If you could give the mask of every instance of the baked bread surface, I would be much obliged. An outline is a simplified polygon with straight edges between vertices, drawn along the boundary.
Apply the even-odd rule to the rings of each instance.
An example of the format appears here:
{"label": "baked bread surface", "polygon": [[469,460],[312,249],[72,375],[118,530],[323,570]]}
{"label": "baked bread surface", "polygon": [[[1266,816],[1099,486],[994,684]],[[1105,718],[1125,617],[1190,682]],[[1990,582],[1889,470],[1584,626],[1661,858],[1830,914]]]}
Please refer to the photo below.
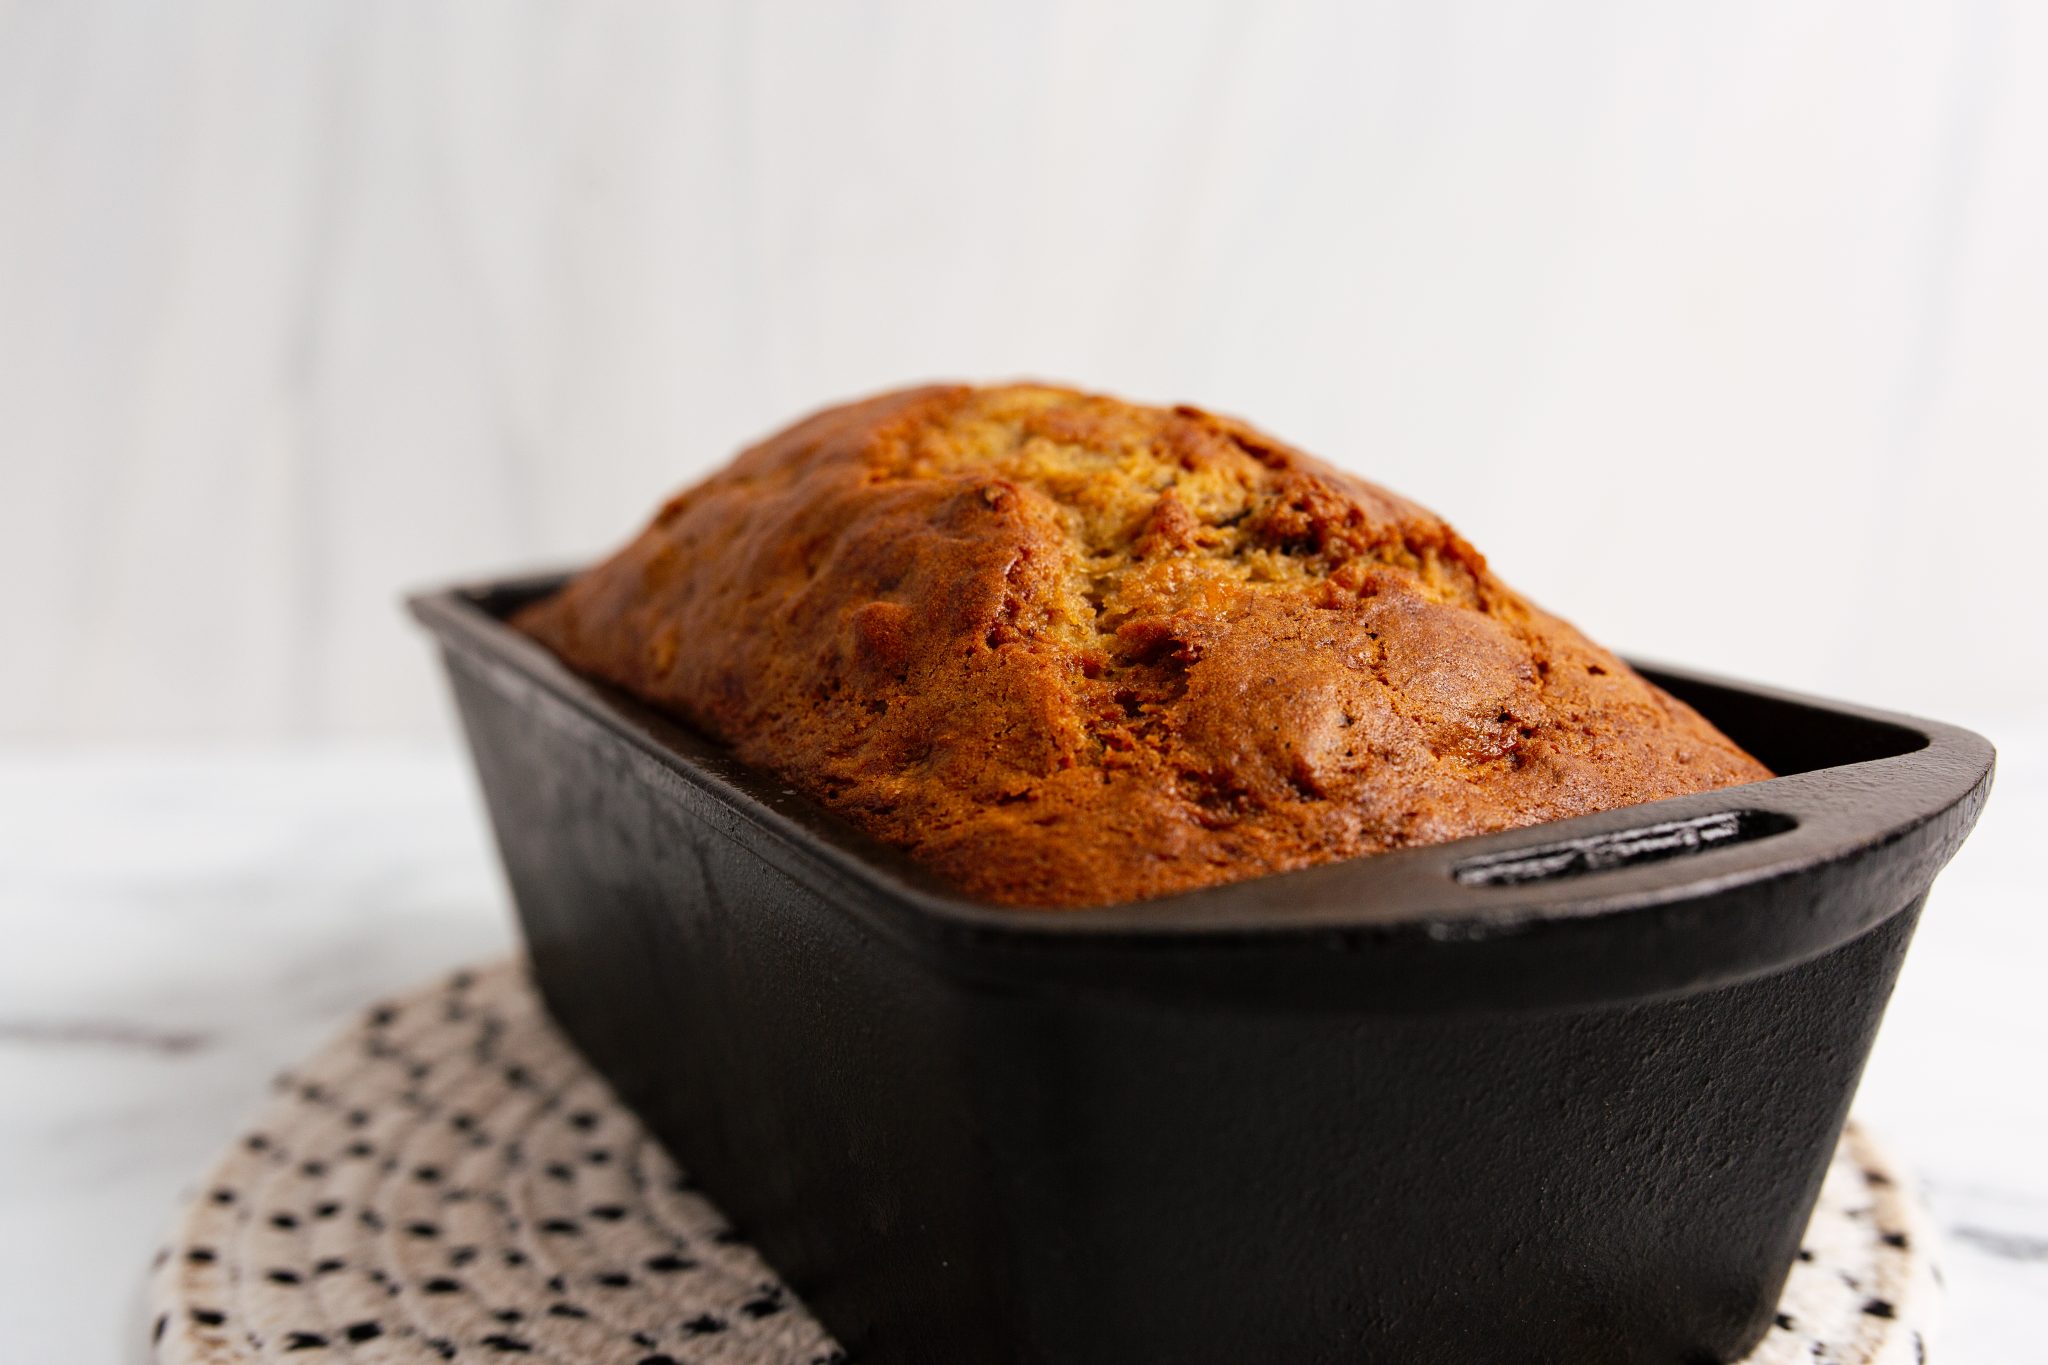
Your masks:
{"label": "baked bread surface", "polygon": [[632,543],[514,620],[571,665],[676,714],[908,854],[967,896],[1007,904],[1071,907],[1121,902],[1767,778],[1771,774],[1692,710],[1496,579],[1481,556],[1436,515],[1232,420],[1187,407],[1154,408],[1042,385],[918,387],[826,410],[764,441],[668,503]]}

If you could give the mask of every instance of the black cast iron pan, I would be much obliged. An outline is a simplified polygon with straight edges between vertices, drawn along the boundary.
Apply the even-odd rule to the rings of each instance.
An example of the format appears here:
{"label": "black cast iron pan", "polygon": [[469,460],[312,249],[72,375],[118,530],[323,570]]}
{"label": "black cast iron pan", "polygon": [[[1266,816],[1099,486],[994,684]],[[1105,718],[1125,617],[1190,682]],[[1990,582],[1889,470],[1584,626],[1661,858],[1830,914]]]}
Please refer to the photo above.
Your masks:
{"label": "black cast iron pan", "polygon": [[560,581],[550,577],[423,595],[411,607],[440,641],[542,991],[564,1028],[861,1362],[1694,1362],[1737,1358],[1766,1328],[1929,885],[1973,825],[1990,785],[1990,745],[1961,729],[1664,669],[1645,669],[1782,775],[1762,783],[1100,910],[1041,913],[963,902],[780,782],[632,699],[575,675],[502,619]]}

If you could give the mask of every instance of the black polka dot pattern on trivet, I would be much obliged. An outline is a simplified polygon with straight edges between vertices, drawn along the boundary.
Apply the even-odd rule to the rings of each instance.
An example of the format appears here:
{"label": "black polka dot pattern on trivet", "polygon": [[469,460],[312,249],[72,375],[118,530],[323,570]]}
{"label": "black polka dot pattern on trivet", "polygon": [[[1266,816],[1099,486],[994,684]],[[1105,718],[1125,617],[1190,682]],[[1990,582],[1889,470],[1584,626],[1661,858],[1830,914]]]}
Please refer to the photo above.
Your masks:
{"label": "black polka dot pattern on trivet", "polygon": [[1889,1158],[1853,1123],[1838,1147],[1771,1330],[1747,1360],[1755,1365],[1926,1365],[1940,1290],[1927,1222]]}
{"label": "black polka dot pattern on trivet", "polygon": [[[456,976],[408,998],[380,1005],[300,1069],[278,1078],[273,1101],[195,1191],[153,1273],[148,1331],[162,1365],[236,1365],[254,1361],[335,1362],[546,1361],[582,1365],[834,1365],[845,1358],[787,1288],[649,1138],[548,1022],[521,970],[506,964]],[[1749,1359],[1757,1365],[1920,1365],[1935,1288],[1922,1222],[1891,1166],[1853,1127],[1838,1151],[1775,1325]]]}
{"label": "black polka dot pattern on trivet", "polygon": [[380,1006],[305,1066],[277,1080],[274,1101],[201,1186],[153,1280],[151,1327],[162,1362],[536,1360],[567,1362],[835,1362],[837,1348],[749,1247],[722,1237],[727,1220],[688,1184],[547,1022],[522,975],[508,966],[462,975],[414,997]]}

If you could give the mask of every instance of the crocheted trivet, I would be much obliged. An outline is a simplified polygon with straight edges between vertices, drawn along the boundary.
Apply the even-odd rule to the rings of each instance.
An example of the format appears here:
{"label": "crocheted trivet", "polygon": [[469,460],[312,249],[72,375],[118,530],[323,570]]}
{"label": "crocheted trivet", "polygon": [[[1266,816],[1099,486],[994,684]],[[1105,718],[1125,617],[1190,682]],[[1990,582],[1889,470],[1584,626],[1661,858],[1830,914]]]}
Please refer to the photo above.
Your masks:
{"label": "crocheted trivet", "polygon": [[[823,1365],[845,1359],[830,1338],[554,1029],[517,963],[459,974],[399,1001],[377,1006],[301,1068],[278,1078],[275,1098],[194,1194],[157,1261],[150,1287],[150,1323],[157,1360],[169,1365],[338,1359],[386,1362],[543,1358],[575,1365]],[[1774,1327],[1749,1359],[1769,1365],[1918,1365],[1937,1291],[1921,1218],[1894,1168],[1854,1126],[1839,1147]]]}

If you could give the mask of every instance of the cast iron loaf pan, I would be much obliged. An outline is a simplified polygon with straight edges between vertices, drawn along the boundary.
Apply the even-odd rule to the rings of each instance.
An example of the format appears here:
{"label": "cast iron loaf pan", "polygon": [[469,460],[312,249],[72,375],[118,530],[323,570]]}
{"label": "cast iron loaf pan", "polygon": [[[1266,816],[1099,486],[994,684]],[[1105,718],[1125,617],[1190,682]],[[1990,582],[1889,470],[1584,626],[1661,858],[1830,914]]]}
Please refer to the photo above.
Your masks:
{"label": "cast iron loaf pan", "polygon": [[1990,784],[1992,748],[1964,730],[1662,669],[1652,675],[1784,777],[1741,787],[1105,909],[1043,913],[963,902],[778,781],[646,706],[576,675],[502,620],[559,578],[426,594],[411,607],[440,641],[543,996],[566,1032],[863,1365],[1359,1362],[1706,1362],[1739,1358],[1767,1328],[1929,885],[1974,824]]}

